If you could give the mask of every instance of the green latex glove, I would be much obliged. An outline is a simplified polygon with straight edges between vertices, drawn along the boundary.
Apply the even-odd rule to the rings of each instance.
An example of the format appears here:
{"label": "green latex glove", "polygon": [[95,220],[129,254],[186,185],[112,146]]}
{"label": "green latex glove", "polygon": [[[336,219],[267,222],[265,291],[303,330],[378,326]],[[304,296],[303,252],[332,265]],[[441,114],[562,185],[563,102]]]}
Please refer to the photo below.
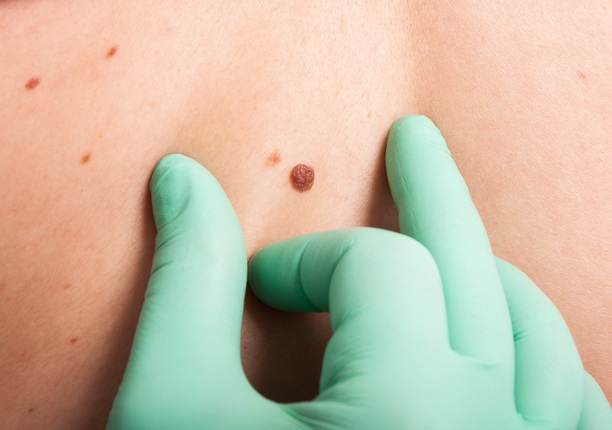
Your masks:
{"label": "green latex glove", "polygon": [[188,158],[174,155],[162,159],[150,181],[158,235],[153,271],[127,370],[109,420],[110,429],[398,429],[576,429],[581,416],[582,429],[603,430],[612,413],[598,386],[584,372],[570,334],[556,309],[525,275],[507,263],[494,260],[482,223],[439,132],[424,117],[408,117],[396,122],[390,133],[387,164],[391,186],[400,214],[402,232],[413,237],[376,229],[348,229],[302,236],[265,247],[251,259],[250,281],[258,296],[271,305],[285,310],[330,311],[334,332],[325,354],[320,395],[313,401],[280,406],[259,396],[248,383],[241,368],[239,343],[246,265],[244,243],[238,222],[221,188],[207,171]]}
{"label": "green latex glove", "polygon": [[250,283],[259,298],[277,308],[294,311],[330,311],[334,334],[326,351],[321,380],[321,394],[314,402],[291,406],[296,416],[308,423],[322,423],[316,428],[419,429],[573,429],[612,429],[612,411],[596,382],[584,371],[572,337],[560,314],[546,296],[517,268],[493,256],[485,229],[441,134],[428,118],[410,115],[395,122],[389,134],[386,161],[389,183],[399,213],[401,234],[372,229],[352,229],[311,234],[273,244],[259,251],[250,262]]}

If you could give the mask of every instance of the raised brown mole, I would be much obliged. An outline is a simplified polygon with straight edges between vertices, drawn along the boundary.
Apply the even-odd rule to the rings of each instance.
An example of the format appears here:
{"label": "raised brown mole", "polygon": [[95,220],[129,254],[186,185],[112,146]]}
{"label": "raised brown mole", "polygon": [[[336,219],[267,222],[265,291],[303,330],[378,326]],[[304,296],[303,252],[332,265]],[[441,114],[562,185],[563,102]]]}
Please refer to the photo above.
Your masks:
{"label": "raised brown mole", "polygon": [[299,164],[294,166],[291,172],[291,180],[294,188],[301,192],[307,191],[311,189],[313,185],[314,181],[314,170],[310,166],[303,164]]}

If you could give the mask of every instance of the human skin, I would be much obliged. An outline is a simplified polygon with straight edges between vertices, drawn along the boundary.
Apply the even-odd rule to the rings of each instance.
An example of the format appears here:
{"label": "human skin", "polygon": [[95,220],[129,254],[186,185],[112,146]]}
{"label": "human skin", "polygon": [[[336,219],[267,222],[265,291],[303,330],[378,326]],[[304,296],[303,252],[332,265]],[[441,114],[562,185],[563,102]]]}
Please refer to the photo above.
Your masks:
{"label": "human skin", "polygon": [[[384,144],[392,121],[410,112],[428,115],[439,126],[466,181],[489,234],[494,253],[525,271],[558,307],[573,334],[585,366],[612,400],[610,293],[610,152],[612,81],[610,9],[590,0],[566,9],[551,1],[511,8],[477,1],[472,3],[416,2],[345,4],[222,2],[217,7],[196,2],[32,2],[15,0],[0,3],[0,372],[0,426],[4,429],[103,428],[123,373],[150,270],[155,233],[147,187],[154,165],[165,154],[179,152],[194,158],[214,174],[230,198],[244,231],[248,253],[276,240],[314,231],[351,226],[374,226],[397,231],[397,218],[384,173]],[[326,315],[287,314],[267,308],[247,292],[242,350],[246,374],[257,389],[276,401],[310,399],[316,394],[321,355],[330,333]],[[301,163],[313,167],[316,178],[311,190],[299,193],[289,181],[292,167]]]}

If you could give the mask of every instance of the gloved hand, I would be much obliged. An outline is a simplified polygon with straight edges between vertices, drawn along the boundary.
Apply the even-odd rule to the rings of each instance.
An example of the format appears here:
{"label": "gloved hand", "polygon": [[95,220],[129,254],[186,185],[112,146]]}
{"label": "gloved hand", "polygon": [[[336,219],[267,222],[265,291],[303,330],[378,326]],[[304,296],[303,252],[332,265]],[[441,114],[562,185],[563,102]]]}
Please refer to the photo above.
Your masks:
{"label": "gloved hand", "polygon": [[269,305],[288,310],[330,311],[334,334],[325,353],[320,394],[314,401],[279,406],[255,393],[243,374],[240,361],[240,328],[246,273],[246,254],[239,224],[225,195],[210,173],[194,161],[179,155],[166,156],[157,166],[150,184],[158,233],[153,269],[130,360],[109,420],[108,429],[554,429],[575,429],[582,412],[583,422],[601,426],[612,413],[596,383],[586,378],[571,336],[556,309],[527,277],[505,262],[495,262],[482,224],[441,136],[430,121],[422,117],[408,117],[396,122],[390,133],[387,163],[390,183],[400,214],[402,232],[413,237],[376,229],[350,229],[306,235],[273,244],[256,253],[250,264],[250,282],[257,295]]}

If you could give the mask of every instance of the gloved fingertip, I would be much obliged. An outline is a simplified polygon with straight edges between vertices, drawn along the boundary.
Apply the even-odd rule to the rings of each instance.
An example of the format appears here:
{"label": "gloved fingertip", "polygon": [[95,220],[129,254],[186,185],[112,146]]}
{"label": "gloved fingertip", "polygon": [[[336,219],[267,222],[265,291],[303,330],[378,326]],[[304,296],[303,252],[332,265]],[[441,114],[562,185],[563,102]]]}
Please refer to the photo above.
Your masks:
{"label": "gloved fingertip", "polygon": [[395,121],[390,129],[388,141],[389,149],[395,149],[399,146],[410,145],[424,145],[422,144],[436,145],[444,149],[448,152],[447,144],[440,131],[435,125],[431,119],[423,115],[407,115]]}
{"label": "gloved fingertip", "polygon": [[156,164],[150,182],[150,191],[153,193],[157,188],[167,174],[172,174],[174,170],[178,168],[180,169],[182,165],[188,165],[192,163],[197,163],[193,160],[181,154],[175,154],[166,155]]}
{"label": "gloved fingertip", "polygon": [[265,297],[266,284],[269,280],[269,274],[267,269],[269,269],[269,253],[261,250],[265,249],[263,248],[256,251],[250,259],[249,258],[247,269],[247,282],[251,289],[259,299],[265,301],[262,297],[262,291]]}
{"label": "gloved fingertip", "polygon": [[188,202],[188,197],[195,179],[197,170],[203,168],[195,160],[180,154],[170,154],[165,156],[159,161],[154,170],[150,182],[150,190],[155,221],[158,229],[175,219],[179,214],[183,212],[185,207]]}

